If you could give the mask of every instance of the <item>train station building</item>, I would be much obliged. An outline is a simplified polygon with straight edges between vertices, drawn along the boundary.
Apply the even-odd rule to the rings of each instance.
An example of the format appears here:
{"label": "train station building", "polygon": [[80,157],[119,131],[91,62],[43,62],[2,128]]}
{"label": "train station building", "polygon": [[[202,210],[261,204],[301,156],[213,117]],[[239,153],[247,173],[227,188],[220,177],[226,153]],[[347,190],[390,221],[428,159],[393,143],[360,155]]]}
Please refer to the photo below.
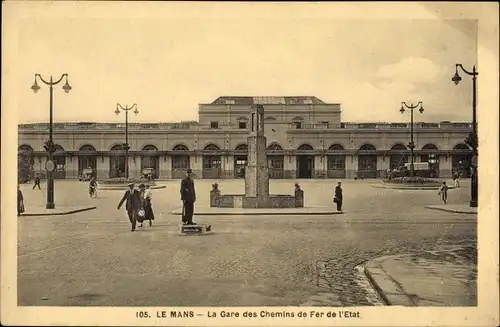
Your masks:
{"label": "train station building", "polygon": [[[191,168],[197,178],[212,179],[243,178],[247,157],[246,139],[249,133],[249,110],[251,105],[262,104],[265,110],[265,130],[270,178],[353,178],[360,175],[366,178],[384,177],[387,170],[397,168],[410,160],[410,124],[385,122],[361,123],[342,122],[341,105],[336,103],[326,103],[314,96],[270,97],[244,97],[222,96],[211,103],[199,104],[199,121],[168,123],[128,123],[129,152],[128,161],[130,178],[139,178],[143,168],[154,168],[159,179],[177,179],[183,177],[187,168]],[[57,145],[54,160],[56,164],[55,179],[76,179],[83,169],[91,168],[96,171],[98,179],[120,177],[125,175],[125,124],[82,122],[78,123],[54,123],[53,138]],[[449,178],[453,170],[461,171],[463,177],[468,177],[473,152],[463,141],[472,130],[471,123],[442,121],[444,122],[414,122],[415,162],[428,162],[430,177]],[[19,150],[28,156],[32,170],[43,174],[47,157],[42,145],[48,138],[48,123],[19,124],[18,136]]]}

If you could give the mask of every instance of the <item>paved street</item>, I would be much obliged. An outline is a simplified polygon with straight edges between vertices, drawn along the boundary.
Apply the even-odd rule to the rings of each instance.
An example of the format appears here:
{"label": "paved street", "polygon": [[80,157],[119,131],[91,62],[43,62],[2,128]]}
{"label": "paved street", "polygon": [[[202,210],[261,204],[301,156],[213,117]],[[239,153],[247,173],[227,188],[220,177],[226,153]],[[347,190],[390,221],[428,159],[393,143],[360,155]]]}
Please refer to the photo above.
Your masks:
{"label": "paved street", "polygon": [[[432,249],[438,245],[476,239],[476,215],[464,215],[426,209],[424,205],[440,204],[437,191],[413,191],[373,188],[371,184],[379,182],[346,180],[343,184],[345,214],[332,216],[219,216],[195,217],[195,221],[211,223],[215,233],[205,236],[179,236],[176,231],[181,217],[170,215],[171,211],[180,205],[178,181],[161,182],[168,188],[153,191],[155,215],[154,227],[145,227],[132,234],[124,211],[115,209],[123,191],[101,191],[97,200],[87,200],[87,183],[56,181],[56,205],[68,206],[74,203],[96,203],[96,210],[64,216],[34,217],[20,217],[18,239],[19,305],[91,306],[250,306],[301,305],[318,293],[331,292],[338,300],[338,305],[373,305],[368,292],[356,282],[355,266],[370,259],[383,255],[402,253],[418,249]],[[331,197],[336,180],[299,181],[305,193],[305,205],[333,205]],[[469,201],[469,181],[462,181],[462,187],[449,192],[449,204],[461,204]],[[197,180],[198,206],[208,206],[212,181]],[[27,206],[44,203],[45,191],[31,190],[30,185],[22,185]],[[219,182],[222,193],[244,193],[244,180],[224,180]],[[271,181],[271,194],[292,194],[294,180]]]}

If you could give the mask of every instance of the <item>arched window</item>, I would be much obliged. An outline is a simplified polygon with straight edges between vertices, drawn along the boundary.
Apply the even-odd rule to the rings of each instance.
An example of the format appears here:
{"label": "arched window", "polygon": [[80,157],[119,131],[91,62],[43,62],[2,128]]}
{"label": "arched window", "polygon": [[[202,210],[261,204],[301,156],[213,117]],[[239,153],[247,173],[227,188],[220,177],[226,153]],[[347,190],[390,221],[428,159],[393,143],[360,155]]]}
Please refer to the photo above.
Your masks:
{"label": "arched window", "polygon": [[157,147],[153,145],[145,145],[142,149],[142,151],[158,151]]}
{"label": "arched window", "polygon": [[[346,174],[345,163],[345,154],[334,154],[336,153],[327,155],[327,174],[328,178],[345,178]],[[329,147],[328,151],[339,151],[339,152],[344,150],[343,146],[339,144],[334,144]]]}
{"label": "arched window", "polygon": [[374,145],[368,144],[364,144],[359,148],[358,163],[358,171],[357,173],[359,178],[376,178],[378,174],[377,173],[377,154],[364,154],[363,151],[375,151],[376,149]]}
{"label": "arched window", "polygon": [[396,144],[392,146],[391,149],[392,150],[407,150],[406,146],[402,144]]}
{"label": "arched window", "polygon": [[427,151],[427,153],[422,153],[420,157],[421,162],[427,162],[429,165],[429,177],[434,178],[435,178],[439,177],[440,169],[440,163],[439,156],[436,154],[431,152],[433,151],[437,151],[438,149],[437,145],[431,144],[427,144],[422,147],[422,151]]}
{"label": "arched window", "polygon": [[111,155],[109,163],[110,163],[110,167],[109,174],[110,178],[125,177],[126,171],[126,160],[125,153],[124,144],[117,144],[110,148]]}
{"label": "arched window", "polygon": [[189,151],[188,147],[187,147],[184,145],[180,144],[175,146],[171,149],[174,151]]}
{"label": "arched window", "polygon": [[344,149],[342,145],[338,144],[334,144],[330,146],[329,149],[331,151],[343,151]]}
{"label": "arched window", "polygon": [[[214,153],[216,154],[203,154],[203,168],[202,172],[203,178],[220,178],[221,174],[221,168],[222,164],[221,155]],[[221,149],[218,146],[214,144],[208,144],[204,149],[204,151],[217,151]]]}
{"label": "arched window", "polygon": [[297,150],[302,151],[309,151],[313,150],[313,147],[308,144],[304,144],[300,145],[297,149]]}
{"label": "arched window", "polygon": [[432,144],[427,144],[423,146],[422,149],[423,150],[438,150],[438,147],[436,145]]}
{"label": "arched window", "polygon": [[389,152],[394,152],[390,154],[390,159],[389,168],[392,170],[396,169],[402,166],[404,166],[404,164],[408,162],[408,155],[405,153],[401,153],[401,151],[406,151],[407,149],[405,145],[401,144],[396,144],[391,147],[391,148]]}
{"label": "arched window", "polygon": [[159,176],[159,155],[156,153],[158,150],[156,146],[149,144],[142,147],[141,164],[141,178],[153,179],[157,179]]}
{"label": "arched window", "polygon": [[376,149],[373,145],[369,144],[366,144],[362,145],[359,149],[359,151],[375,151]]}
{"label": "arched window", "polygon": [[235,151],[248,151],[248,147],[247,144],[242,144],[238,145],[235,149]]}
{"label": "arched window", "polygon": [[32,152],[34,151],[32,147],[29,145],[22,145],[18,147],[18,151],[21,152]]}
{"label": "arched window", "polygon": [[214,144],[207,144],[209,145],[205,146],[204,150],[207,151],[216,151],[221,149],[216,145]]}
{"label": "arched window", "polygon": [[84,169],[93,169],[95,174],[95,172],[97,168],[97,152],[94,146],[93,146],[89,144],[85,144],[87,145],[83,145],[79,148],[78,159],[78,173],[83,175]]}
{"label": "arched window", "polygon": [[470,172],[473,152],[465,143],[461,143],[456,145],[453,149],[455,153],[452,153],[452,169],[454,173],[458,172],[461,177],[470,177]]}
{"label": "arched window", "polygon": [[84,145],[80,147],[79,151],[82,152],[96,152],[96,150],[94,146],[90,145],[86,144],[88,145]]}
{"label": "arched window", "polygon": [[462,143],[458,144],[452,149],[455,150],[471,150],[466,144]]}
{"label": "arched window", "polygon": [[65,179],[66,173],[66,156],[65,151],[63,147],[57,144],[54,147],[53,159],[55,164],[55,170],[53,174],[54,179]]}
{"label": "arched window", "polygon": [[278,143],[274,142],[270,144],[267,148],[267,150],[283,150],[283,148]]}

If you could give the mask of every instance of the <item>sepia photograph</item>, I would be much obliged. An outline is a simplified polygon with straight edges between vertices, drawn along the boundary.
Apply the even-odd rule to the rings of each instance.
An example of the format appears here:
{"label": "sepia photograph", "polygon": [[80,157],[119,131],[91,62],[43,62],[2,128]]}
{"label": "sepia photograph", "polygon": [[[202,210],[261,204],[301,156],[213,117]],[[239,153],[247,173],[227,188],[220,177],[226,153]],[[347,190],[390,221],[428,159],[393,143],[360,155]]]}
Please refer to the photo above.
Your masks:
{"label": "sepia photograph", "polygon": [[[405,4],[206,2],[5,1],[3,5],[2,92],[2,324],[51,325],[285,325],[411,325],[497,326],[498,313],[498,3]],[[17,188],[17,200],[14,206],[14,184]]]}

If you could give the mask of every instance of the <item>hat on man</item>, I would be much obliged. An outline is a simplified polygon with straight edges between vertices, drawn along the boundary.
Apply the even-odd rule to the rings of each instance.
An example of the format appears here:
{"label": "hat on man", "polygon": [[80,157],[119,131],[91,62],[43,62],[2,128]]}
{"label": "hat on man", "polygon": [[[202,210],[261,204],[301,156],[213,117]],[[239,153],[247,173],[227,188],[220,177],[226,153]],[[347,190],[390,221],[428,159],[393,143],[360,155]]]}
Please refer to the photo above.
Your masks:
{"label": "hat on man", "polygon": [[129,183],[128,186],[131,187],[135,185],[134,183]]}
{"label": "hat on man", "polygon": [[192,173],[192,169],[190,168],[188,168],[187,171],[187,173]]}
{"label": "hat on man", "polygon": [[145,184],[143,183],[142,182],[139,186],[139,188],[145,188]]}

